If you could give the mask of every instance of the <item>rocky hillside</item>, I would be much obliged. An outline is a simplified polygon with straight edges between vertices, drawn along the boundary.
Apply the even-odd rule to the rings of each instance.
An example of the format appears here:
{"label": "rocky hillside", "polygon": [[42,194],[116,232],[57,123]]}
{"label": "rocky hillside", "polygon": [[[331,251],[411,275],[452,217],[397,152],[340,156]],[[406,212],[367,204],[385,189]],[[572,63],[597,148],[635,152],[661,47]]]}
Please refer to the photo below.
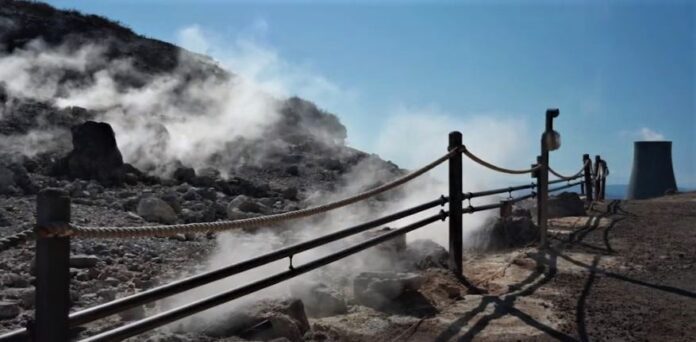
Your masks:
{"label": "rocky hillside", "polygon": [[[300,98],[278,99],[245,85],[245,81],[224,69],[208,57],[192,53],[168,43],[137,35],[129,29],[103,17],[56,9],[43,3],[24,1],[4,1],[0,11],[0,76],[0,124],[0,145],[5,166],[10,162],[21,164],[28,171],[50,176],[55,162],[72,150],[70,128],[90,120],[105,122],[113,126],[123,159],[150,176],[149,181],[172,178],[177,168],[190,167],[226,177],[250,177],[249,181],[263,183],[267,186],[298,187],[301,192],[310,186],[330,188],[355,166],[366,160],[391,174],[399,169],[377,158],[345,146],[346,130],[337,117]],[[193,137],[193,129],[223,128],[216,136]],[[151,99],[132,99],[143,93],[155,93]],[[223,97],[244,97],[244,100],[219,100]],[[196,127],[199,121],[205,123],[205,127]]]}
{"label": "rocky hillside", "polygon": [[[38,2],[3,0],[0,7],[0,238],[33,228],[36,194],[41,188],[58,187],[72,195],[72,221],[87,226],[136,226],[238,219],[285,212],[356,193],[404,173],[396,165],[345,145],[347,131],[336,116],[299,97],[279,98],[268,94],[248,80],[220,67],[215,61],[164,42],[143,37],[106,18],[56,9]],[[388,203],[382,195],[359,208],[355,207],[330,219],[320,217],[297,224],[263,230],[128,240],[73,240],[71,247],[71,297],[75,311],[154,287],[180,277],[245,259],[333,228],[319,224],[324,220],[348,225],[368,212],[385,208]],[[311,283],[294,291],[293,300],[260,305],[246,311],[253,320],[239,320],[241,326],[197,327],[191,340],[215,340],[220,337],[241,336],[255,340],[259,339],[245,329],[273,317],[275,323],[263,332],[299,340],[309,331],[305,310],[311,318],[346,313],[346,291],[355,276],[374,268],[358,269],[358,259],[349,262],[356,272],[346,272],[340,264],[327,271],[331,278],[302,279]],[[24,325],[33,315],[34,300],[33,243],[0,244],[0,334]],[[441,267],[447,252],[429,240],[426,255],[399,259],[401,273],[395,274],[392,265],[380,264],[385,274],[362,274],[365,287],[374,282],[406,282],[417,288],[423,277],[410,273],[421,258]],[[86,328],[82,336],[162,310],[164,304],[131,311]],[[398,248],[417,255],[423,249],[404,246]],[[276,326],[290,316],[296,324]],[[316,340],[327,340],[319,331]]]}

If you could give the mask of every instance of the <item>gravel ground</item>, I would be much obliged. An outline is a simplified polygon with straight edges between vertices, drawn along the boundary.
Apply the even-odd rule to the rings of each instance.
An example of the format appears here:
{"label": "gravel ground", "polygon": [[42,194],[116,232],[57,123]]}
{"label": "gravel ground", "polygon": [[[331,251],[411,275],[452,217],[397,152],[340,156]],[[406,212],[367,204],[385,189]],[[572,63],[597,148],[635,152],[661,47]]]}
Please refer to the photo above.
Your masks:
{"label": "gravel ground", "polygon": [[468,295],[409,331],[393,332],[390,336],[400,336],[399,340],[418,341],[474,340],[485,341],[696,341],[696,335],[696,238],[696,193],[687,193],[651,200],[614,202],[596,206],[590,214],[604,219],[585,221],[589,224],[567,224],[574,221],[581,222],[580,217],[554,221],[552,247],[544,253],[532,248],[503,253],[473,256],[464,262],[466,277],[475,285],[484,290],[484,295]]}

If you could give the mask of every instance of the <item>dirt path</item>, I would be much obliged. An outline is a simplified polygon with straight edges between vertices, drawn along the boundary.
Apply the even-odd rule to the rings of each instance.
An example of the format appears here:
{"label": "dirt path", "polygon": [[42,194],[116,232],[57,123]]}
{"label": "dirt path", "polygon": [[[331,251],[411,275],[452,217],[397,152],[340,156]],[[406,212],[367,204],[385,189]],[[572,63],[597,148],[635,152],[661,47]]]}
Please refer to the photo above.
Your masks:
{"label": "dirt path", "polygon": [[442,310],[435,316],[419,321],[417,325],[394,336],[403,341],[448,341],[452,340],[507,341],[529,340],[596,341],[696,341],[696,193],[691,193],[643,201],[616,201],[594,208],[591,218],[567,218],[553,220],[551,230],[553,236],[551,249],[542,252],[532,248],[505,253],[476,256],[464,261],[467,279],[485,292],[481,295],[467,295]]}

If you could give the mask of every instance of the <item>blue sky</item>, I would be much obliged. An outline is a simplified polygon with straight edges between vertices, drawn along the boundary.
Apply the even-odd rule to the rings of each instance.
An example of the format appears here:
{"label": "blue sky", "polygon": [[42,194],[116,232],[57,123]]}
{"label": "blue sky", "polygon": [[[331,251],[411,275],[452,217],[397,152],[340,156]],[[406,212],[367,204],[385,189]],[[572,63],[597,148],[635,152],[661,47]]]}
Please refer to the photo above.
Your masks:
{"label": "blue sky", "polygon": [[[536,154],[545,108],[558,107],[562,111],[555,128],[562,136],[563,148],[552,155],[553,165],[563,172],[578,168],[581,153],[602,154],[612,170],[611,183],[626,183],[630,175],[634,140],[663,138],[672,141],[675,171],[679,185],[696,187],[696,27],[696,4],[684,1],[636,2],[510,2],[384,2],[376,5],[363,2],[304,3],[211,1],[106,1],[49,1],[52,5],[104,15],[122,22],[139,33],[212,54],[216,59],[237,61],[269,82],[277,78],[287,94],[300,94],[339,116],[349,129],[349,144],[373,153],[384,151],[383,131],[400,115],[433,116],[459,130],[474,133],[475,127],[454,127],[459,123],[479,122],[471,118],[485,117],[518,124],[528,141],[515,151],[531,162]],[[507,131],[493,129],[477,139],[494,141]],[[413,168],[407,157],[399,154],[387,157]],[[404,135],[403,147],[418,142]],[[441,137],[443,148],[447,137]],[[434,157],[443,151],[432,151]]]}

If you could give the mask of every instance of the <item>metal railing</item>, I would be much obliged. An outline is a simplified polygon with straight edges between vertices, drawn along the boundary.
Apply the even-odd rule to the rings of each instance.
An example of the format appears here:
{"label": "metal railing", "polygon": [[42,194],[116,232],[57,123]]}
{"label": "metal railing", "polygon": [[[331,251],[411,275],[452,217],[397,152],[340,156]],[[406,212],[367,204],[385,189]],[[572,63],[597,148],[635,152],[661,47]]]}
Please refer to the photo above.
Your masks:
{"label": "metal railing", "polygon": [[[513,204],[528,199],[536,198],[541,239],[541,247],[545,247],[546,210],[549,193],[580,186],[587,202],[604,199],[605,180],[608,173],[606,163],[597,155],[593,168],[589,155],[584,155],[581,171],[571,176],[563,176],[541,161],[549,159],[541,157],[527,170],[514,170],[497,166],[476,156],[463,145],[461,132],[452,132],[449,136],[448,152],[444,156],[421,168],[384,185],[349,198],[316,207],[280,214],[244,220],[148,227],[81,227],[70,223],[70,197],[61,189],[43,189],[37,197],[37,223],[33,234],[22,233],[21,237],[36,237],[36,304],[34,320],[27,327],[0,336],[0,341],[68,341],[73,328],[143,305],[147,304],[286,258],[290,262],[287,270],[239,287],[216,294],[97,334],[81,341],[110,341],[128,338],[290,279],[438,221],[449,220],[449,268],[457,276],[462,276],[462,215],[499,208],[501,217],[510,217]],[[361,201],[399,186],[424,174],[446,160],[449,165],[449,194],[433,200],[376,219],[214,270],[205,272],[76,312],[70,313],[69,286],[70,282],[69,263],[71,238],[113,238],[158,236],[188,232],[217,231],[270,224],[319,214]],[[536,180],[528,184],[474,192],[463,192],[462,155],[483,166],[496,171],[511,174],[530,174]],[[293,265],[294,255],[439,207],[439,211],[427,217],[301,265]],[[473,206],[472,199],[503,194],[509,195],[496,203]],[[513,197],[513,192],[529,190],[528,194]],[[548,172],[558,176],[557,180],[548,181]],[[17,244],[17,238],[11,238],[10,243]]]}

